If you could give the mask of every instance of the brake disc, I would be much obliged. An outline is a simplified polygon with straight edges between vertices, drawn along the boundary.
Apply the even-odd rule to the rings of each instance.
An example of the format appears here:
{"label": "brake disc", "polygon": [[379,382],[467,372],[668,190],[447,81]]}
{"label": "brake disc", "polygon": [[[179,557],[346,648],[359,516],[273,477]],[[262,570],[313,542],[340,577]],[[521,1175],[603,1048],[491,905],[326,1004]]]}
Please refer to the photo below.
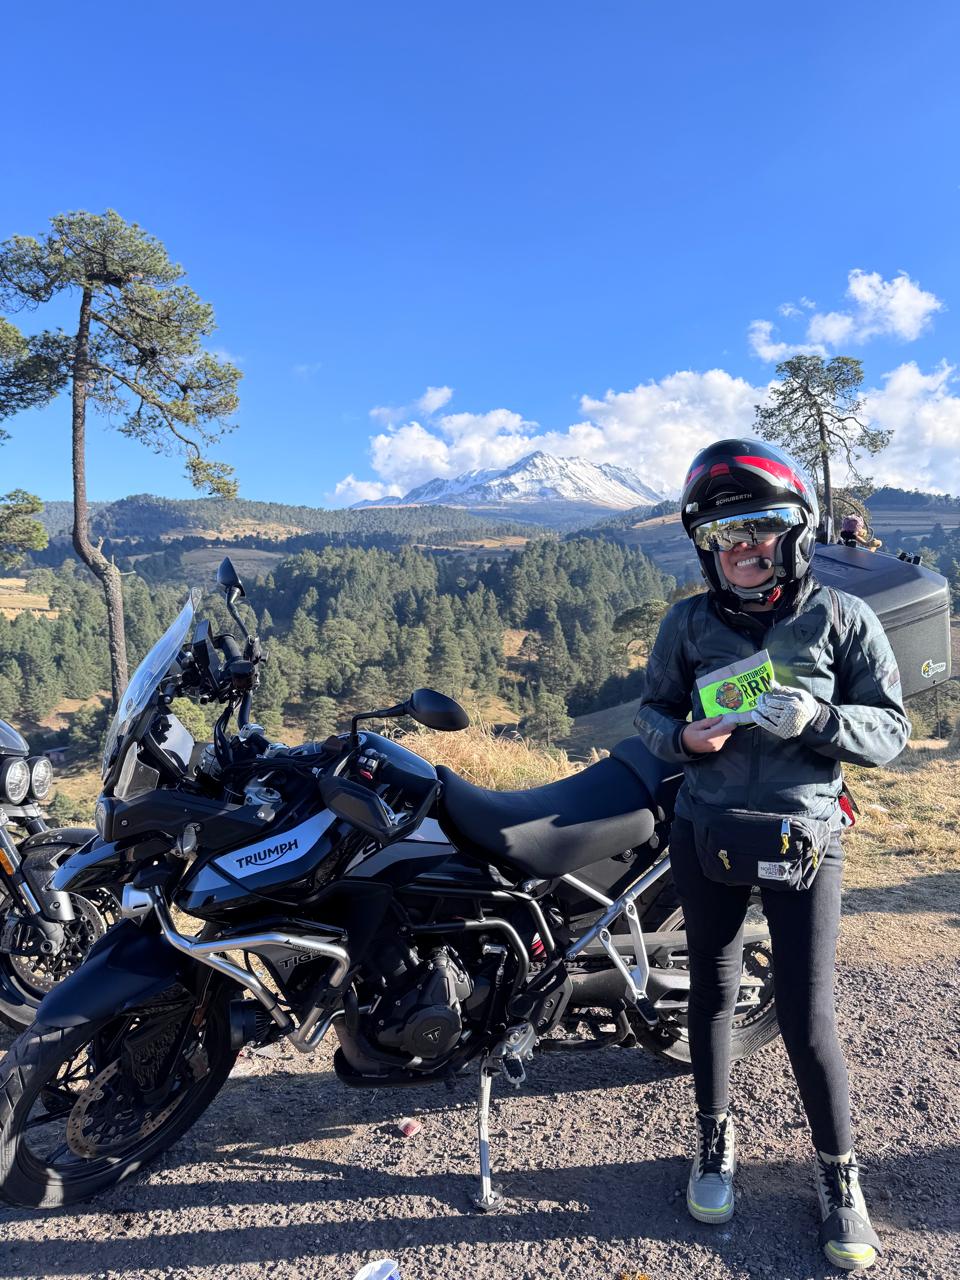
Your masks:
{"label": "brake disc", "polygon": [[107,931],[107,922],[96,906],[84,897],[69,895],[76,917],[72,922],[63,924],[64,942],[58,953],[49,956],[8,954],[7,961],[9,967],[21,981],[39,991],[49,991],[70,972],[80,964],[90,947]]}
{"label": "brake disc", "polygon": [[[92,1079],[73,1107],[67,1120],[66,1133],[67,1141],[72,1153],[87,1159],[117,1155],[156,1131],[177,1108],[190,1091],[183,1087],[167,1105],[155,1110],[137,1098],[133,1083],[121,1073],[121,1061],[117,1058]],[[209,1070],[208,1058],[204,1046],[198,1045],[186,1062],[194,1081],[200,1080]]]}

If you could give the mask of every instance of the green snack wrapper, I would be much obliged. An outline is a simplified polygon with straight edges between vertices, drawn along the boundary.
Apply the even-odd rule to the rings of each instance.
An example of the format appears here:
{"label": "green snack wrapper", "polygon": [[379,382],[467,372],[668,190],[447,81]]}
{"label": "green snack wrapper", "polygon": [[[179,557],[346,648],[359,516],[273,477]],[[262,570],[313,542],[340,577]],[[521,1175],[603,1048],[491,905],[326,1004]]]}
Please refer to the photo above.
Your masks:
{"label": "green snack wrapper", "polygon": [[773,667],[768,654],[764,649],[739,662],[715,670],[698,679],[696,683],[704,717],[722,716],[732,723],[752,723],[750,712],[754,709],[761,694],[769,689],[775,680]]}

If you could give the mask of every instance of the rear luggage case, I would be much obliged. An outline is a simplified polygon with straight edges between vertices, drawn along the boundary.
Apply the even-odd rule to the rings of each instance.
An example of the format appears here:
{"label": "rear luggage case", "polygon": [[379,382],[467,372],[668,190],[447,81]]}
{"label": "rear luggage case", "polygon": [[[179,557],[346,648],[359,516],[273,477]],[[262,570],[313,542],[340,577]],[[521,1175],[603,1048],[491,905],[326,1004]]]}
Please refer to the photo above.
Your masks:
{"label": "rear luggage case", "polygon": [[904,699],[946,682],[951,676],[950,600],[947,580],[941,575],[923,566],[900,560],[894,556],[835,544],[817,545],[812,568],[819,582],[862,598],[877,615],[889,640],[899,667]]}

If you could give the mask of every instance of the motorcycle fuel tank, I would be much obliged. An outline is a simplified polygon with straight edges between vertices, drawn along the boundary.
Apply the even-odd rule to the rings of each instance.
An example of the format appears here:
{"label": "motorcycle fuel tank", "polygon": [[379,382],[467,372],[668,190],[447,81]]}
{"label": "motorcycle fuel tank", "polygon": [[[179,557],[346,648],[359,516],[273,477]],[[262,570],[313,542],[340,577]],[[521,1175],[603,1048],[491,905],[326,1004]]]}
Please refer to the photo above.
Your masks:
{"label": "motorcycle fuel tank", "polygon": [[176,895],[177,906],[189,913],[202,913],[239,904],[255,893],[266,893],[307,878],[332,851],[330,828],[337,822],[330,810],[324,810],[294,827],[264,835],[257,841],[206,860],[186,877]]}

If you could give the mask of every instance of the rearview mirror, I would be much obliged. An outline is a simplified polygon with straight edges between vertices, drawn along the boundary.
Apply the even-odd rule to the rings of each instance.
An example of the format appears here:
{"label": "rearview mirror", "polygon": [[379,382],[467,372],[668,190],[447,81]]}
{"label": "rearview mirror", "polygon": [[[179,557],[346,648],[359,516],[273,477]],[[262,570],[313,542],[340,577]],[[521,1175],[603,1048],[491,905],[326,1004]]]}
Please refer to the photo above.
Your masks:
{"label": "rearview mirror", "polygon": [[469,718],[466,712],[455,700],[432,689],[420,688],[412,693],[406,704],[406,711],[411,717],[427,727],[439,731],[455,731],[465,729],[469,724]]}
{"label": "rearview mirror", "polygon": [[225,557],[218,568],[217,579],[218,584],[225,592],[228,602],[231,603],[239,597],[245,597],[245,592],[238,574],[229,557]]}

